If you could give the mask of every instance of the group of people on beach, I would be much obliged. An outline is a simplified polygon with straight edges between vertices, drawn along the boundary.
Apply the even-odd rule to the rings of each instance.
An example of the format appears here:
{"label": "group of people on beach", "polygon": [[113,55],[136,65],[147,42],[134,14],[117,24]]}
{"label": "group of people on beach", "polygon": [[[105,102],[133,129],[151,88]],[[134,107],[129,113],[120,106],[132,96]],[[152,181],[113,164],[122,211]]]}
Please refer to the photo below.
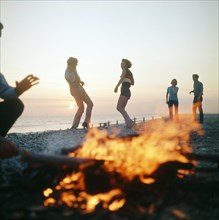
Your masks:
{"label": "group of people on beach", "polygon": [[[39,83],[39,78],[33,75],[29,75],[19,82],[17,80],[15,87],[10,86],[7,82],[3,74],[0,73],[0,98],[4,100],[0,102],[0,159],[8,158],[19,154],[19,150],[16,145],[5,138],[8,132],[15,122],[20,116],[24,109],[24,104],[18,97],[33,86]],[[91,116],[92,115],[93,103],[91,99],[83,87],[84,83],[81,79],[77,71],[77,66],[78,62],[77,58],[71,57],[67,61],[67,67],[65,71],[65,78],[69,85],[71,94],[74,98],[78,108],[75,115],[71,129],[76,129],[79,125],[80,121],[85,109],[84,104],[86,104],[85,118],[82,124],[83,128],[90,128]],[[127,59],[122,59],[121,63],[122,73],[113,91],[116,93],[121,85],[121,90],[117,105],[117,109],[123,117],[127,128],[131,128],[135,124],[125,109],[128,102],[131,96],[131,92],[130,87],[134,85],[134,78],[132,73],[130,70],[132,63]],[[203,123],[202,97],[203,93],[203,84],[198,80],[199,76],[195,74],[193,75],[194,85],[194,89],[189,93],[194,93],[193,108],[193,112],[194,120],[196,120],[196,112],[198,107],[200,114],[200,123]],[[170,119],[173,120],[173,107],[174,107],[176,118],[178,118],[178,103],[179,105],[177,94],[179,89],[177,86],[177,80],[173,79],[171,82],[172,86],[168,87],[166,95],[166,99],[168,106]],[[0,38],[3,27],[2,23],[0,23]]]}
{"label": "group of people on beach", "polygon": [[[84,83],[80,78],[78,74],[76,69],[78,62],[77,58],[71,57],[67,60],[67,67],[65,73],[65,78],[69,85],[71,94],[74,98],[77,104],[78,109],[75,115],[71,129],[76,129],[78,126],[85,108],[84,103],[87,105],[84,122],[81,124],[85,128],[90,128],[91,115],[93,106],[93,102],[83,87]],[[114,91],[116,94],[121,84],[121,90],[119,98],[117,104],[117,109],[122,115],[125,121],[126,127],[131,129],[134,124],[134,122],[130,117],[125,108],[131,95],[130,87],[134,85],[134,78],[132,73],[130,70],[132,63],[127,59],[122,59],[121,63],[122,73],[118,82],[115,87]],[[193,74],[192,77],[194,82],[193,89],[190,93],[194,93],[193,108],[193,117],[196,122],[197,116],[196,114],[198,108],[199,110],[199,122],[202,123],[204,119],[202,105],[203,97],[203,84],[199,81],[199,77],[197,74]],[[178,110],[179,103],[178,98],[178,93],[177,80],[173,79],[171,82],[171,86],[167,88],[166,97],[166,102],[168,105],[169,113],[169,117],[172,122],[174,120],[173,113],[174,109],[176,121],[179,121]]]}
{"label": "group of people on beach", "polygon": [[[198,80],[200,75],[194,74],[192,76],[194,83],[193,88],[194,88],[189,94],[194,93],[193,106],[192,110],[193,112],[193,118],[195,122],[197,119],[197,114],[196,116],[197,110],[198,108],[199,112],[199,122],[202,124],[204,120],[203,107],[202,109],[203,93],[203,83]],[[176,120],[177,121],[179,120],[178,111],[179,102],[178,99],[178,92],[179,88],[177,86],[177,80],[175,79],[174,78],[171,82],[171,86],[167,88],[166,97],[166,103],[168,104],[169,112],[169,116],[170,120],[173,120],[173,107],[174,109]]]}

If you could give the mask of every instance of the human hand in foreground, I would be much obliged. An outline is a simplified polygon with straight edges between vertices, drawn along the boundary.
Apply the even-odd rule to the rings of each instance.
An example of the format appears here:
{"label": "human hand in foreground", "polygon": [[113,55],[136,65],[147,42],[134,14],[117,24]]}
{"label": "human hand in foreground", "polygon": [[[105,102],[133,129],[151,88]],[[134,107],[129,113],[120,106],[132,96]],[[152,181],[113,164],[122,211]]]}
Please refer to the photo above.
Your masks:
{"label": "human hand in foreground", "polygon": [[39,78],[35,76],[31,75],[33,74],[27,76],[22,80],[20,82],[16,81],[16,90],[19,95],[31,88],[33,86],[39,83],[38,79],[39,81]]}
{"label": "human hand in foreground", "polygon": [[0,159],[4,159],[9,158],[15,156],[19,154],[19,150],[16,145],[3,137],[0,136]]}

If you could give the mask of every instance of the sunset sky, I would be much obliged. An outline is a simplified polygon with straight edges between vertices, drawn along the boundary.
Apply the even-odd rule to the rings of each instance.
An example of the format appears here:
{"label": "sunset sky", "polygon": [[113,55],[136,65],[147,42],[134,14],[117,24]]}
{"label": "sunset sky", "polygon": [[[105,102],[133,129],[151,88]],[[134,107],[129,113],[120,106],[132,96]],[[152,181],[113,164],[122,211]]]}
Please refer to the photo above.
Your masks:
{"label": "sunset sky", "polygon": [[0,19],[4,26],[1,41],[1,71],[11,85],[15,85],[15,80],[20,80],[30,73],[37,75],[40,79],[40,84],[34,87],[21,96],[26,106],[24,115],[37,115],[74,114],[75,103],[69,92],[68,85],[64,78],[64,73],[66,66],[66,61],[71,55],[79,60],[78,67],[78,72],[85,84],[85,88],[94,102],[94,115],[120,115],[115,109],[119,94],[114,93],[114,88],[119,79],[121,72],[120,64],[122,58],[128,58],[133,64],[131,70],[135,78],[135,86],[131,88],[132,96],[127,108],[131,116],[149,114],[168,115],[165,100],[166,90],[173,78],[178,80],[179,91],[180,113],[190,113],[193,96],[188,94],[193,88],[192,74],[198,74],[204,85],[204,113],[218,113],[218,1],[50,1],[22,1],[0,0]]}

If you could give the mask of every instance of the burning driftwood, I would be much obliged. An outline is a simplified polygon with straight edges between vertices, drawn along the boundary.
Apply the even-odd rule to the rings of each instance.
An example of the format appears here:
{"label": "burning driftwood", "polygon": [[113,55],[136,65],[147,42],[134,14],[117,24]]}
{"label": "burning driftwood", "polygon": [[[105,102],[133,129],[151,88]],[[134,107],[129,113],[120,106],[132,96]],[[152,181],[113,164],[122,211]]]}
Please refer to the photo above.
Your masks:
{"label": "burning driftwood", "polygon": [[191,160],[202,161],[207,161],[213,163],[217,162],[217,167],[196,167],[195,170],[197,172],[204,172],[208,173],[215,172],[219,172],[219,154],[200,153],[188,153],[184,154],[187,158]]}
{"label": "burning driftwood", "polygon": [[27,152],[24,152],[21,156],[21,160],[30,164],[39,165],[58,166],[62,166],[74,168],[78,168],[78,166],[84,164],[88,165],[92,165],[98,163],[102,163],[102,161],[100,160],[88,159],[71,157],[63,155],[57,155],[39,154],[41,153],[35,154]]}
{"label": "burning driftwood", "polygon": [[[73,167],[71,168],[77,167],[81,164],[88,164],[92,165],[97,163],[101,164],[105,161],[104,160],[100,160],[84,158],[72,157],[66,155],[64,154],[72,152],[71,153],[75,151],[80,148],[71,148],[67,149],[63,149],[63,151],[64,155],[51,155],[39,153],[37,154],[26,152],[21,155],[21,160],[30,164],[46,165],[53,166],[68,166]],[[218,162],[219,160],[219,155],[215,154],[207,154],[201,153],[203,154],[191,153],[185,153],[187,154],[182,154],[186,157],[191,160],[202,161],[214,161]],[[168,164],[175,164],[175,168],[180,169],[175,162],[171,163]],[[192,169],[190,168],[186,166],[188,170],[189,169]],[[185,169],[184,165],[182,168],[184,167]],[[179,163],[182,164],[184,163]]]}
{"label": "burning driftwood", "polygon": [[203,153],[188,153],[184,154],[187,158],[193,160],[191,159],[202,161],[200,160],[205,161],[219,161],[219,154],[215,154]]}

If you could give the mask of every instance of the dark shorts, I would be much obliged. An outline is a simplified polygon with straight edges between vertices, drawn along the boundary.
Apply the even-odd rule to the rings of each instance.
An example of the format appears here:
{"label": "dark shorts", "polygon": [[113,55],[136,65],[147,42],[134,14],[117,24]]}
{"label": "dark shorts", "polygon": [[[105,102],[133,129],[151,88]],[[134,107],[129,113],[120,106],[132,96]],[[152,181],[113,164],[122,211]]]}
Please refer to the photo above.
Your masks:
{"label": "dark shorts", "polygon": [[128,98],[129,100],[131,96],[130,85],[131,84],[127,82],[123,82],[122,85],[121,89],[121,93],[120,96],[124,96]]}
{"label": "dark shorts", "polygon": [[196,96],[195,95],[193,102],[193,103],[202,102],[203,101],[203,97],[201,97],[198,101],[198,97]]}
{"label": "dark shorts", "polygon": [[178,101],[174,101],[170,100],[168,102],[168,106],[171,107],[174,105],[174,106],[178,107],[179,104]]}

